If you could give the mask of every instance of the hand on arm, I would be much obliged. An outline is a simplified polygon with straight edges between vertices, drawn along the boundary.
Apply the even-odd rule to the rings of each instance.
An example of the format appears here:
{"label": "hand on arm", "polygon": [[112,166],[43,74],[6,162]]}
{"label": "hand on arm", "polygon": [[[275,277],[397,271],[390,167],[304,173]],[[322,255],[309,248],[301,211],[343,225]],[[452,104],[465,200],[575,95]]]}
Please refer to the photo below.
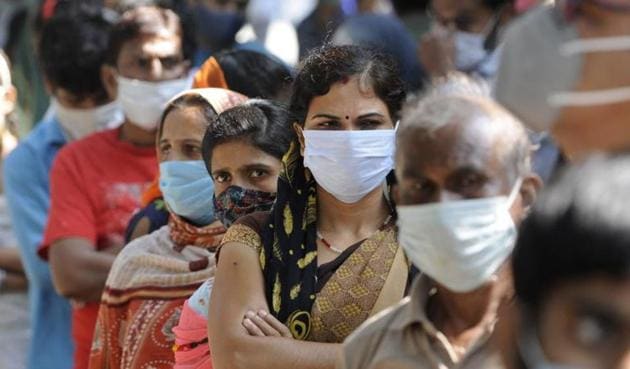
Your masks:
{"label": "hand on arm", "polygon": [[26,288],[28,284],[22,263],[19,250],[14,247],[0,247],[0,292],[7,291],[13,291],[22,290]]}
{"label": "hand on arm", "polygon": [[335,367],[335,362],[341,345],[306,342],[288,338],[286,328],[269,314],[255,314],[259,317],[248,316],[248,312],[269,311],[264,292],[264,282],[257,253],[245,244],[230,243],[223,246],[213,288],[209,311],[209,335],[211,352],[214,369],[262,369],[272,367],[276,369],[331,369]]}
{"label": "hand on arm", "polygon": [[99,301],[109,272],[116,256],[110,253],[100,252],[87,240],[80,238],[67,238],[54,242],[51,246],[49,252],[49,259],[54,286],[58,293],[67,298],[85,302]]}
{"label": "hand on arm", "polygon": [[281,337],[293,339],[292,335],[288,328],[272,315],[265,310],[261,310],[257,312],[253,311],[248,311],[245,316],[243,322],[243,326],[251,336],[266,337]]}
{"label": "hand on arm", "polygon": [[2,269],[12,273],[24,275],[24,268],[22,264],[20,253],[19,249],[12,247],[0,247],[0,269]]}

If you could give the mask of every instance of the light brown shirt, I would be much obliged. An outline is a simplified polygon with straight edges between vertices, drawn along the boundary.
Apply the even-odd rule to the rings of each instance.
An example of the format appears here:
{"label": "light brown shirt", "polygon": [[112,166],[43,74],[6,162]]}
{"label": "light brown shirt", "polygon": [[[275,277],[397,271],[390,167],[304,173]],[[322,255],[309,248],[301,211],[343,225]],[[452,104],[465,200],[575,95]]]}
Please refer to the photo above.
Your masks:
{"label": "light brown shirt", "polygon": [[488,340],[491,333],[491,328],[461,359],[456,353],[455,349],[448,341],[444,334],[438,331],[426,315],[426,304],[431,291],[431,282],[427,277],[421,276],[413,283],[411,294],[397,305],[368,320],[344,342],[342,354],[338,369],[439,369],[463,368],[470,369],[488,369],[501,368],[499,358],[489,348]]}

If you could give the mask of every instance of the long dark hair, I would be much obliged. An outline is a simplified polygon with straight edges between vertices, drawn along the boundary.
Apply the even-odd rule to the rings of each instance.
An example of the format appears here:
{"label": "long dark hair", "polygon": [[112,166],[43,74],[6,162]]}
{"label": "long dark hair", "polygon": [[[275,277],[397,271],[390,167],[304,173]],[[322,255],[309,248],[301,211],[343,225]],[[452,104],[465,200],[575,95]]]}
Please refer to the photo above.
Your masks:
{"label": "long dark hair", "polygon": [[402,80],[396,63],[392,58],[373,49],[357,46],[336,46],[326,45],[321,48],[313,50],[302,63],[293,85],[290,107],[292,118],[300,124],[304,123],[309,106],[314,97],[325,95],[330,89],[332,85],[350,77],[359,75],[362,82],[370,85],[376,94],[386,105],[393,121],[397,120],[401,108],[406,96],[405,86]]}
{"label": "long dark hair", "polygon": [[280,160],[288,149],[295,136],[293,129],[291,128],[287,110],[280,105],[269,100],[255,99],[225,111],[212,121],[205,133],[202,144],[202,155],[209,173],[212,173],[211,162],[213,149],[223,143],[238,140],[245,140],[258,149]]}

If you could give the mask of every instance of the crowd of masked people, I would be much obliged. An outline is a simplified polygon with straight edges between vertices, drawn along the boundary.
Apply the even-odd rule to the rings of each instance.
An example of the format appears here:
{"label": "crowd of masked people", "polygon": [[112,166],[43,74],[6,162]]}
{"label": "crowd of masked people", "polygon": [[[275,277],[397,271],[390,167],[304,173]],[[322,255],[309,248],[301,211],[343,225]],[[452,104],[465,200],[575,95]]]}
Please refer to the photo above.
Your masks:
{"label": "crowd of masked people", "polygon": [[[294,66],[266,49],[226,45],[200,58],[181,11],[153,4],[97,5],[90,2],[48,1],[35,52],[50,100],[48,111],[27,136],[11,141],[18,95],[31,92],[14,88],[9,57],[0,56],[0,123],[3,153],[0,240],[18,248],[0,247],[0,279],[4,288],[21,288],[28,282],[32,335],[28,353],[28,369],[368,369],[386,368],[539,369],[547,368],[630,369],[630,133],[630,2],[626,0],[560,0],[553,2],[497,0],[432,0],[420,11],[397,4],[399,16],[368,13],[341,19],[341,1],[321,1],[297,30],[313,36],[300,47],[300,61]],[[221,9],[207,14],[206,34],[235,31],[226,14],[243,6],[241,1],[191,2]],[[418,39],[409,28],[422,17],[429,25]],[[384,1],[359,1],[357,7],[384,6]],[[334,33],[324,30],[339,21]]]}

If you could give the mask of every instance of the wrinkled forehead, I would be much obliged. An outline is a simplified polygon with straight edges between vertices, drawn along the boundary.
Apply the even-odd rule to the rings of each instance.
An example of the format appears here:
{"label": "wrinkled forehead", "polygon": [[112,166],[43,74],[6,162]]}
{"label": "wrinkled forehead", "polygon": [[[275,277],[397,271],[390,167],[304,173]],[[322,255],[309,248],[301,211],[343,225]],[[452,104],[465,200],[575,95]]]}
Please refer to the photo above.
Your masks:
{"label": "wrinkled forehead", "polygon": [[490,176],[498,175],[506,170],[503,166],[507,149],[506,141],[497,129],[496,125],[489,123],[487,117],[474,117],[465,121],[458,121],[449,123],[435,130],[430,130],[420,127],[408,127],[401,131],[398,138],[396,161],[397,168],[419,175],[425,175],[438,172],[445,176],[452,172],[466,168],[480,172],[484,172]]}

